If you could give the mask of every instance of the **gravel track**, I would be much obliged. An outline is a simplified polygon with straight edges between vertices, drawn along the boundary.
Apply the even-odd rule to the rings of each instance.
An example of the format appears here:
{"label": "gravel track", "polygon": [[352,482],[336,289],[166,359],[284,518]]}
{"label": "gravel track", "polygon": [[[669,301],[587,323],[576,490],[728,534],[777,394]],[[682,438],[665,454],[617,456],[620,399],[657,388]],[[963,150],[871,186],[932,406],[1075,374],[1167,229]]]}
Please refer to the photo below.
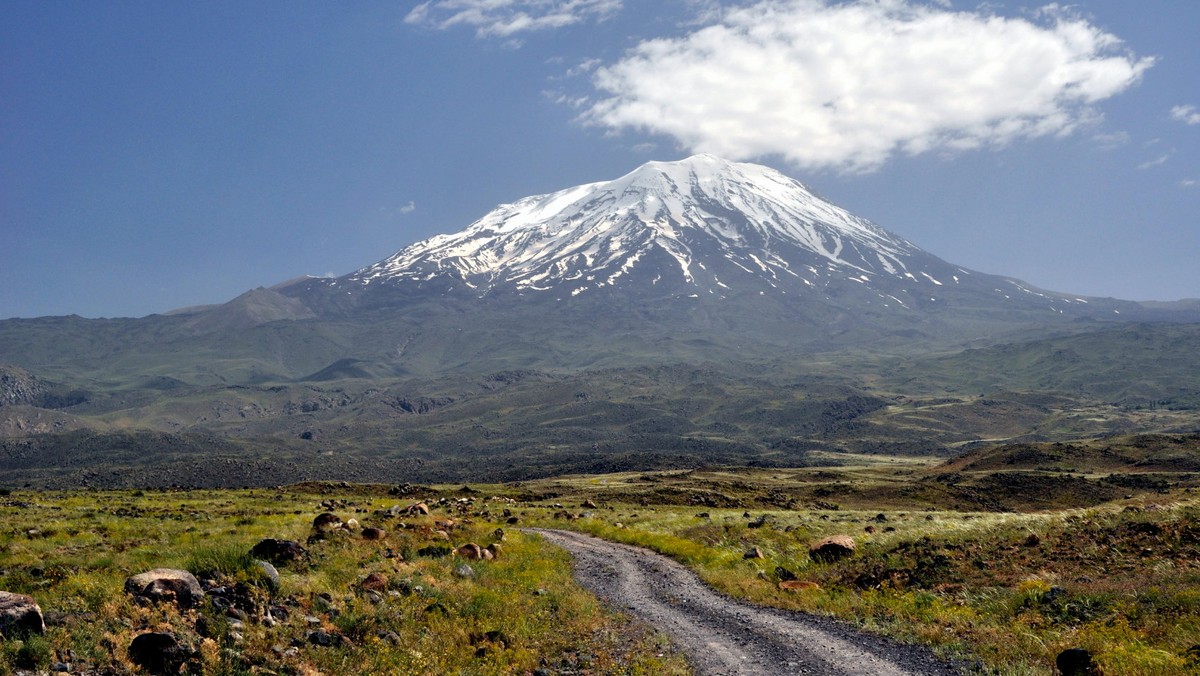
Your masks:
{"label": "gravel track", "polygon": [[574,555],[575,576],[579,583],[615,608],[631,613],[668,636],[686,656],[697,675],[737,675],[811,674],[857,676],[940,676],[960,673],[921,647],[906,646],[878,636],[866,634],[827,618],[740,603],[714,591],[681,564],[646,549],[611,542],[569,531],[542,529],[528,529]]}

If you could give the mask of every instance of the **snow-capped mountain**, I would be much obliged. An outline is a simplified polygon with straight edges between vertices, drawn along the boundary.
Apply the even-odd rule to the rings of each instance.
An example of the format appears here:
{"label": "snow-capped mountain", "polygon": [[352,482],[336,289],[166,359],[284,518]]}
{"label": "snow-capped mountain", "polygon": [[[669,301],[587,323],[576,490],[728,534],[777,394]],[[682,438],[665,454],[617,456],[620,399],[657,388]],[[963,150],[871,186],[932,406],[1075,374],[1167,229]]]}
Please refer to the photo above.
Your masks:
{"label": "snow-capped mountain", "polygon": [[[803,185],[767,167],[726,161],[711,155],[700,155],[676,162],[651,162],[616,180],[584,185],[500,206],[459,233],[442,235],[411,245],[387,259],[353,274],[350,279],[361,283],[458,281],[482,294],[500,288],[522,291],[579,294],[607,287],[643,282],[644,272],[652,269],[651,284],[685,285],[699,292],[721,293],[748,276],[785,289],[799,283],[815,286],[828,274],[863,276],[908,274],[908,262],[921,251],[909,243],[816,197]],[[713,270],[714,256],[723,259],[722,271]]]}
{"label": "snow-capped mountain", "polygon": [[1084,300],[1037,291],[1012,280],[975,273],[945,262],[905,240],[818,197],[799,182],[763,165],[730,162],[708,154],[673,162],[650,162],[615,180],[588,184],[499,206],[461,232],[440,235],[409,246],[390,257],[334,282],[351,295],[376,287],[398,287],[429,292],[485,296],[511,293],[569,298],[611,290],[666,296],[731,297],[749,294],[798,296],[829,300],[849,296],[880,308],[911,309],[936,305],[964,292],[987,294],[998,301],[1033,301],[1053,312]]}

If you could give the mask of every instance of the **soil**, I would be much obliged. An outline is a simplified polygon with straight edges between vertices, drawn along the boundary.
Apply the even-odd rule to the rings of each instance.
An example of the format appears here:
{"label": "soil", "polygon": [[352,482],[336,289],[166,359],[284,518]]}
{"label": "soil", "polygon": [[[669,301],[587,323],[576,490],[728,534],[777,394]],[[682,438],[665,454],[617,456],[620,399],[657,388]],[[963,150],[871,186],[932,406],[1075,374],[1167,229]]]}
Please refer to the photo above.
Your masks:
{"label": "soil", "polygon": [[562,530],[530,529],[571,553],[575,560],[575,575],[580,584],[618,610],[630,612],[667,636],[687,658],[698,675],[752,674],[756,675],[793,674],[908,676],[936,676],[962,673],[923,648],[904,645],[856,630],[828,618],[744,604],[715,592],[681,564],[647,550]]}

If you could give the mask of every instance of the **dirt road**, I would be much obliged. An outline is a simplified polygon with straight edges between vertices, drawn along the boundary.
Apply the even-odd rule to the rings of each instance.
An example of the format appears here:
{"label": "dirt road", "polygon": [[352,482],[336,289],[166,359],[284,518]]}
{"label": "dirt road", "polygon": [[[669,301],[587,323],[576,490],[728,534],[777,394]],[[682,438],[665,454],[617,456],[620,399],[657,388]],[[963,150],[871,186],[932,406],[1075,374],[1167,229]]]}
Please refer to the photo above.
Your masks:
{"label": "dirt road", "polygon": [[924,650],[865,634],[824,618],[742,604],[715,592],[684,566],[653,552],[568,531],[530,529],[574,555],[576,578],[581,584],[614,607],[632,613],[671,638],[689,660],[697,675],[751,674],[761,676],[777,674],[809,674],[857,676],[877,675],[882,676],[950,675],[959,673]]}

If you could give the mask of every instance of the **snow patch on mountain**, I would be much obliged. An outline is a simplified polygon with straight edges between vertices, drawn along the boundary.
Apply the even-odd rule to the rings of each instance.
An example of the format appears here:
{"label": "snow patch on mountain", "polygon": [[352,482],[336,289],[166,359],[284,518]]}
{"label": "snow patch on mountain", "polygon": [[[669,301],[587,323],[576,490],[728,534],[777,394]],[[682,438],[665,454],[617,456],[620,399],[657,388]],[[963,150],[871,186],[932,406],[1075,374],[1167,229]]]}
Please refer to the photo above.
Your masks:
{"label": "snow patch on mountain", "polygon": [[765,166],[732,162],[704,154],[673,162],[650,162],[615,180],[587,184],[502,205],[461,231],[414,243],[386,259],[329,284],[348,290],[395,286],[430,293],[468,293],[479,298],[504,291],[519,294],[543,294],[561,300],[612,288],[683,298],[727,298],[741,293],[817,297],[837,307],[851,307],[853,297],[888,308],[910,310],[944,305],[945,293],[984,294],[1000,302],[1015,302],[1014,295],[1036,302],[1083,303],[1059,294],[1045,294],[1013,280],[980,275],[941,260],[901,238],[818,197],[799,182]]}

